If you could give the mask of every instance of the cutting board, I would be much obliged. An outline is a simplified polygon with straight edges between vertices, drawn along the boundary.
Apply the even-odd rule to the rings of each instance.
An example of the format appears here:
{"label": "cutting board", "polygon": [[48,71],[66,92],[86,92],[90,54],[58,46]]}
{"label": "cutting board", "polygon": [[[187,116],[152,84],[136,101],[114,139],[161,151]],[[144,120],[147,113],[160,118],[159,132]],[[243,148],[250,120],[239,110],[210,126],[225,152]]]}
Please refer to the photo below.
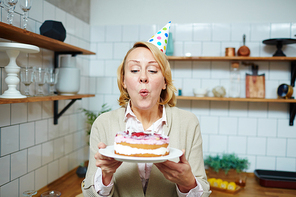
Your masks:
{"label": "cutting board", "polygon": [[246,98],[265,98],[265,74],[261,75],[254,75],[246,74]]}

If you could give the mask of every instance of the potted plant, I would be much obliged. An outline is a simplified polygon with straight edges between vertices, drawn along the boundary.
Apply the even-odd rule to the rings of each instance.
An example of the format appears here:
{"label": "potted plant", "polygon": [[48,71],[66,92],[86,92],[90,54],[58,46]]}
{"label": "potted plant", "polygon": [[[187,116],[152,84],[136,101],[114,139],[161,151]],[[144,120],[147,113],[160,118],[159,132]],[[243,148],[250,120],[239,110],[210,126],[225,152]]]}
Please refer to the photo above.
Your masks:
{"label": "potted plant", "polygon": [[230,177],[235,178],[238,174],[243,172],[248,169],[249,165],[249,163],[247,159],[242,159],[238,157],[234,154],[221,154],[223,155],[209,156],[204,160],[204,163],[207,168],[207,173],[209,177],[229,178]]}
{"label": "potted plant", "polygon": [[[85,114],[87,119],[86,122],[88,124],[87,131],[86,131],[88,136],[90,135],[91,131],[91,127],[94,122],[98,116],[100,116],[102,114],[111,110],[111,109],[106,103],[102,105],[101,110],[100,109],[98,113],[95,113],[89,110],[81,108],[81,109]],[[85,177],[87,169],[87,163],[89,162],[84,162],[77,168],[76,173],[78,176],[79,177]],[[88,143],[89,145],[89,142]]]}

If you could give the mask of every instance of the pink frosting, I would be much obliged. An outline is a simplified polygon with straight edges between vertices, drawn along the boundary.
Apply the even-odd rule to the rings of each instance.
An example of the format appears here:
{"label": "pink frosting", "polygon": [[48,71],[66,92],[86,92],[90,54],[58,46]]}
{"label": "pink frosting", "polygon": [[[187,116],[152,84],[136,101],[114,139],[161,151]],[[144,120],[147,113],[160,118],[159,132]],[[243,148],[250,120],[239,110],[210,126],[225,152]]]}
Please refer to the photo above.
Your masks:
{"label": "pink frosting", "polygon": [[129,134],[126,132],[119,132],[116,134],[115,141],[116,143],[125,142],[132,144],[147,144],[151,145],[155,144],[157,145],[168,144],[169,142],[169,137],[158,134],[147,134],[142,132]]}

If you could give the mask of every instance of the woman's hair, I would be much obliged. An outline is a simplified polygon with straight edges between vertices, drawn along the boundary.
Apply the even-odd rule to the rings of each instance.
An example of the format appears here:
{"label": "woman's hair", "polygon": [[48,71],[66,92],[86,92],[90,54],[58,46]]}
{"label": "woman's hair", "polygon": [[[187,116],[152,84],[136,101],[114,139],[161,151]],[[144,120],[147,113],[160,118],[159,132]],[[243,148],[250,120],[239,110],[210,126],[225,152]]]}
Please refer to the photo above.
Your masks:
{"label": "woman's hair", "polygon": [[136,42],[132,48],[128,51],[124,59],[120,65],[117,70],[117,81],[120,92],[120,96],[118,100],[120,106],[125,107],[129,101],[130,97],[127,91],[124,87],[125,66],[127,57],[135,48],[142,47],[149,49],[153,55],[155,59],[159,65],[162,73],[165,79],[166,87],[166,89],[162,90],[161,94],[160,95],[160,102],[159,104],[163,105],[167,104],[172,107],[176,105],[176,98],[175,94],[176,90],[175,86],[173,85],[171,72],[170,65],[167,59],[165,54],[159,50],[156,46],[150,43],[146,42]]}

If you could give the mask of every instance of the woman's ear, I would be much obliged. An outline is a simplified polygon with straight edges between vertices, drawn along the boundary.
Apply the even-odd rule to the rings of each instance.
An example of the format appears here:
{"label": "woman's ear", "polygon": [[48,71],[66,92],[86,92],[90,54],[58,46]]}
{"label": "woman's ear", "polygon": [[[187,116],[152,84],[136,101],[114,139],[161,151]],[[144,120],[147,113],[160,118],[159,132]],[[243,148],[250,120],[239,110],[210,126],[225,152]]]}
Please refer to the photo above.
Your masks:
{"label": "woman's ear", "polygon": [[125,90],[126,88],[126,86],[124,78],[122,84],[124,88]]}
{"label": "woman's ear", "polygon": [[162,89],[165,90],[166,88],[166,83],[165,83]]}

